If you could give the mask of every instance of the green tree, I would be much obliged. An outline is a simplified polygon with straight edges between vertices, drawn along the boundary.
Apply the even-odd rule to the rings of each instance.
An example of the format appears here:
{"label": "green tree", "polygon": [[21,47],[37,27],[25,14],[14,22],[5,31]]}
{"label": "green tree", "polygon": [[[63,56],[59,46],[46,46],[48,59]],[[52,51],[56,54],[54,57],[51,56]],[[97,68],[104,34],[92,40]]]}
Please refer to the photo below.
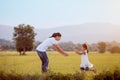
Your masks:
{"label": "green tree", "polygon": [[111,47],[109,51],[112,53],[120,53],[120,47],[118,46],[113,46],[112,49]]}
{"label": "green tree", "polygon": [[16,50],[21,54],[19,55],[25,55],[26,50],[27,51],[31,51],[32,50],[34,45],[33,46],[35,36],[36,34],[35,35],[33,26],[22,24],[19,25],[15,27],[14,28],[13,38],[15,42],[16,46]]}
{"label": "green tree", "polygon": [[98,49],[100,53],[104,53],[106,50],[106,43],[104,42],[99,42],[98,45]]}

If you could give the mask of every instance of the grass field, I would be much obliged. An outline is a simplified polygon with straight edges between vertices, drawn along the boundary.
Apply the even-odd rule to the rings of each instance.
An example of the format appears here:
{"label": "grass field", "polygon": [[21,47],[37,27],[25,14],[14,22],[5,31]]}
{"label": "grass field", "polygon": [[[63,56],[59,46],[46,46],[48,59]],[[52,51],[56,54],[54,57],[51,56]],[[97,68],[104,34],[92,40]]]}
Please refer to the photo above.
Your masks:
{"label": "grass field", "polygon": [[[29,75],[36,74],[41,74],[41,67],[40,69],[41,62],[39,58],[36,53],[37,52],[27,52],[27,55],[25,56],[19,56],[19,53],[15,52],[9,52],[5,51],[7,52],[0,52],[0,71],[4,71],[5,73],[9,73],[13,72],[14,73],[18,73],[23,75],[26,74],[31,74]],[[74,72],[79,71],[79,66],[81,61],[80,60],[80,56],[76,54],[72,53],[74,52],[68,52],[70,53],[68,57],[65,57],[56,52],[48,52],[49,60],[50,61],[49,65],[49,69],[54,72],[59,72],[64,74],[69,73],[76,73]],[[108,70],[112,71],[113,70],[117,67],[119,67],[120,69],[120,54],[111,54],[107,53],[103,54],[91,53],[89,55],[89,59],[94,65],[97,70],[98,73],[103,71],[104,70]]]}

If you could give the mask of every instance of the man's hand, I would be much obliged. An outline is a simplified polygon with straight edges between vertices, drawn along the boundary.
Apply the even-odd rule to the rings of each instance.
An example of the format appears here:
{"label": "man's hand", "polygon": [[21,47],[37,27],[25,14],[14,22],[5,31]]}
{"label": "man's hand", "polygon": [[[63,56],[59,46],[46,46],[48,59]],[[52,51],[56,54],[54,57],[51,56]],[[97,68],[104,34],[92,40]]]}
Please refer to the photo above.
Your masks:
{"label": "man's hand", "polygon": [[68,55],[67,53],[63,51],[64,50],[60,48],[57,44],[53,44],[53,47],[60,53],[65,56],[69,56]]}
{"label": "man's hand", "polygon": [[63,56],[64,55],[65,56],[69,56],[68,53],[64,52]]}

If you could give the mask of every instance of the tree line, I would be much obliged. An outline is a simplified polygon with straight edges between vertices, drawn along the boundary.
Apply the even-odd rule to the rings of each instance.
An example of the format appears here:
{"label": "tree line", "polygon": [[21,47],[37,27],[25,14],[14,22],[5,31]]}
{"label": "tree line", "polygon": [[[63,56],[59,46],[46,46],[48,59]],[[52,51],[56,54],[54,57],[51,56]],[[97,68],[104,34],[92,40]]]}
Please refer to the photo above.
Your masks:
{"label": "tree line", "polygon": [[[28,51],[35,50],[35,48],[42,42],[36,41],[35,42],[35,37],[36,33],[34,31],[34,27],[30,25],[21,24],[19,25],[14,27],[13,40],[15,41],[9,41],[2,39],[0,39],[0,50],[17,50],[20,54],[21,55],[25,55],[25,52]],[[108,52],[115,53],[120,53],[120,43],[118,42],[112,41],[114,42],[105,42],[101,41],[101,42],[90,44],[88,44],[89,49],[91,52],[95,52],[104,53],[108,51]],[[76,43],[76,44],[71,41],[67,42],[63,42],[59,43],[59,45],[63,50],[68,51],[73,51],[73,48],[75,48],[79,50],[81,50],[81,43]],[[51,46],[48,50],[50,51],[54,50]]]}
{"label": "tree line", "polygon": [[[115,42],[101,42],[90,44],[88,44],[88,45],[90,52],[95,52],[104,53],[108,51],[108,52],[115,53],[120,53],[120,43],[113,41]],[[0,39],[0,50],[3,51],[10,50],[11,51],[15,51],[16,50],[16,46],[14,41],[9,41],[2,39]],[[68,51],[73,51],[73,48],[75,48],[79,50],[81,50],[81,44],[80,43],[76,43],[76,44],[71,41],[67,42],[63,42],[59,43],[59,45],[63,50]],[[35,41],[33,45],[32,51],[33,50],[34,52],[35,48],[42,42],[36,41]],[[54,50],[51,46],[48,50],[50,51]]]}
{"label": "tree line", "polygon": [[[120,43],[118,42],[112,41],[114,42],[104,42],[103,41],[96,43],[92,44],[88,44],[89,50],[92,52],[96,52],[103,53],[107,52],[116,53],[120,53]],[[75,44],[72,42],[61,42],[59,45],[66,51],[72,51],[74,47],[75,48],[79,50],[81,50],[81,44],[79,43]]]}

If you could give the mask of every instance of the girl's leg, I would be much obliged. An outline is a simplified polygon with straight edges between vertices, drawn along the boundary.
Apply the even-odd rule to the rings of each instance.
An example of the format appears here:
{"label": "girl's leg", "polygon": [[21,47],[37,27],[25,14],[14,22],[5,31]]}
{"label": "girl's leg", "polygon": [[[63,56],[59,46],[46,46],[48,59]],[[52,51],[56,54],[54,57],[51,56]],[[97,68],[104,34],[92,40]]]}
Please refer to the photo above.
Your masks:
{"label": "girl's leg", "polygon": [[81,69],[79,70],[84,71],[84,68],[82,67],[79,68]]}
{"label": "girl's leg", "polygon": [[85,71],[89,71],[89,67],[87,67],[86,66]]}
{"label": "girl's leg", "polygon": [[97,72],[95,68],[92,68],[88,70],[91,71],[95,73]]}

